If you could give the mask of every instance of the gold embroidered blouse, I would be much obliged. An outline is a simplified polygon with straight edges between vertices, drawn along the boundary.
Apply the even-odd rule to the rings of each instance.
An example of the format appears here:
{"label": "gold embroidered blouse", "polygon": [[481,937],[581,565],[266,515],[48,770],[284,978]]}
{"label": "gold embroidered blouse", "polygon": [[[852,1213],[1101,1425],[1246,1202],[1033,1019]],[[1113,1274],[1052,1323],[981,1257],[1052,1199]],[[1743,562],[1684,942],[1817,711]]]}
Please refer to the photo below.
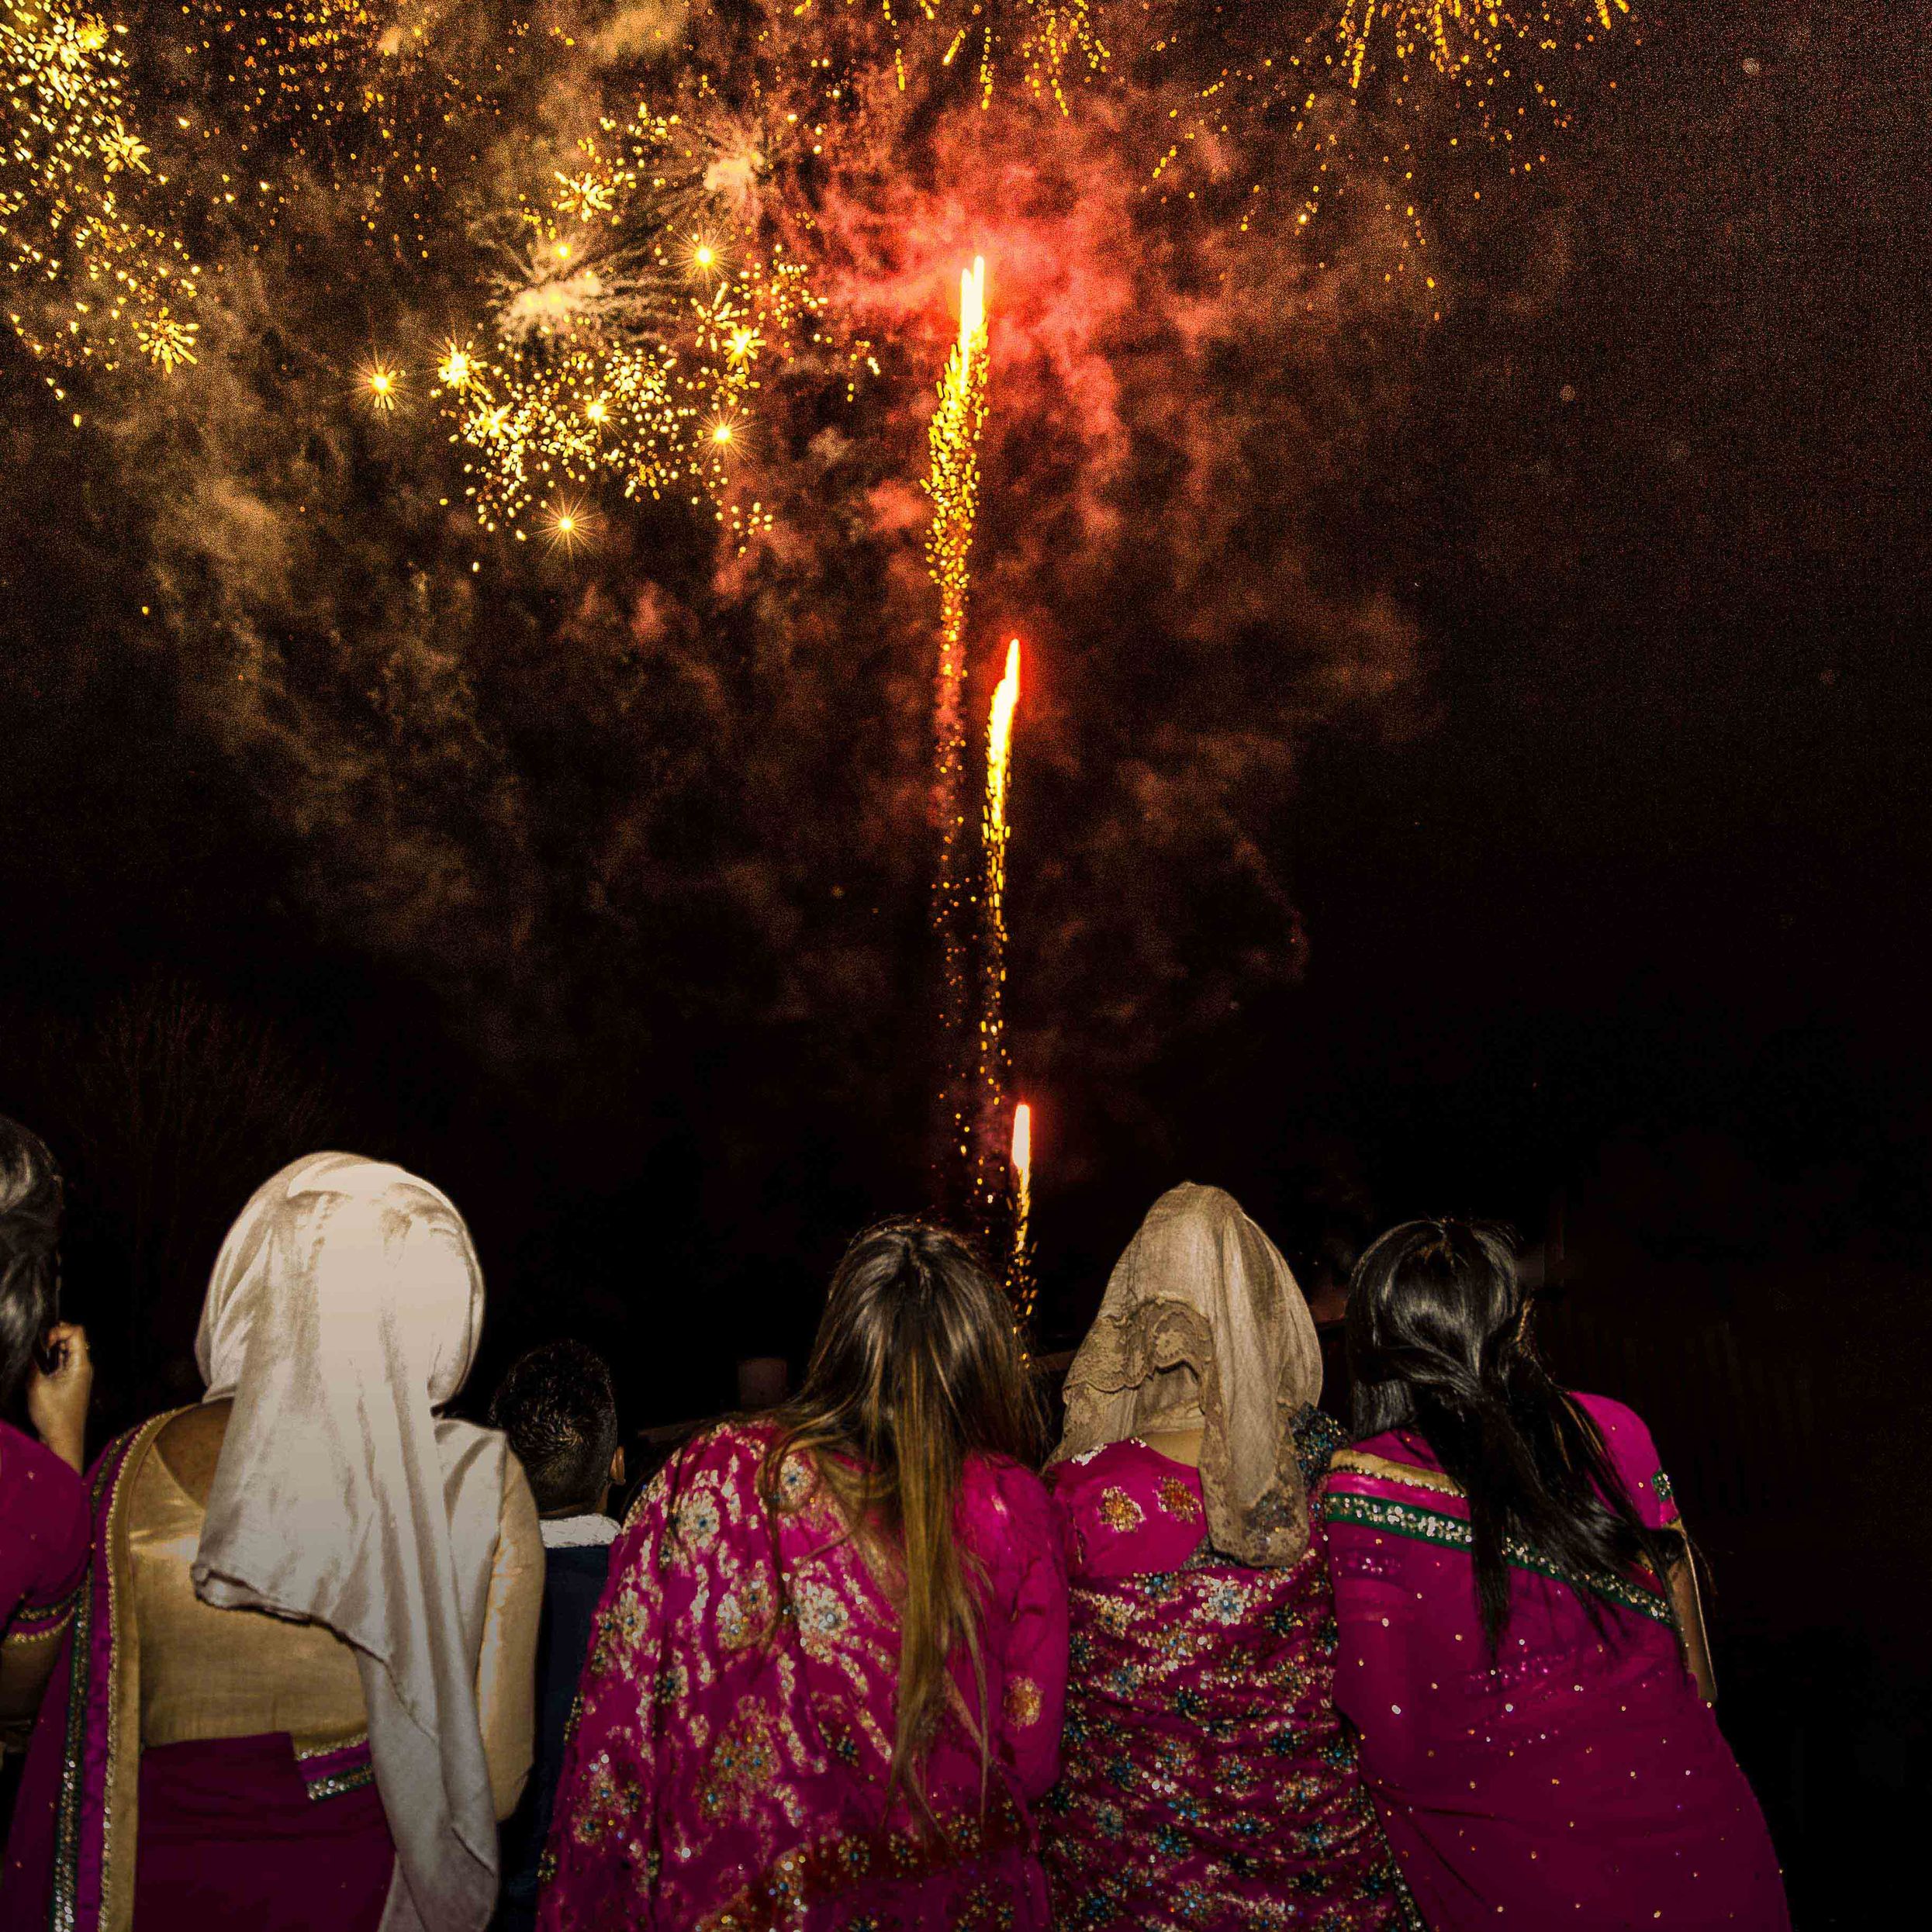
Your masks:
{"label": "gold embroidered blouse", "polygon": [[[190,1410],[163,1431],[131,1478],[128,1519],[134,1630],[140,1655],[140,1737],[143,1746],[287,1731],[299,1753],[334,1747],[358,1738],[366,1729],[366,1713],[353,1648],[324,1626],[247,1609],[214,1609],[196,1598],[190,1572],[204,1522],[204,1501],[224,1416]],[[532,1761],[535,1654],[545,1563],[535,1506],[520,1466],[510,1458],[487,1602],[477,1678],[479,1716],[497,1816],[513,1811]]]}

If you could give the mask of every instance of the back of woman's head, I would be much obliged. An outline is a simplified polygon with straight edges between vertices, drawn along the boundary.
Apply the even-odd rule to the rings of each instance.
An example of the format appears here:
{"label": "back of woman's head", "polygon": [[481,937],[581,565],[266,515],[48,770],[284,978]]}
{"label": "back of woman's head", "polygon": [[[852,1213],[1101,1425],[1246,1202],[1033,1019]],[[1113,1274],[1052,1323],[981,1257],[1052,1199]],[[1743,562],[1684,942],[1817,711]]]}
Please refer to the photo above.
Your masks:
{"label": "back of woman's head", "polygon": [[26,1375],[43,1334],[57,1316],[58,1245],[63,1205],[62,1181],[51,1154],[38,1135],[0,1115],[0,1403],[12,1398]]}
{"label": "back of woman's head", "polygon": [[803,1387],[779,1413],[781,1431],[765,1466],[768,1498],[786,1454],[810,1453],[855,1533],[882,1550],[900,1578],[900,1657],[892,1782],[918,1795],[916,1775],[948,1701],[949,1658],[963,1645],[979,1671],[977,1602],[956,1538],[956,1514],[968,1457],[976,1453],[1032,1462],[1040,1451],[1040,1416],[1009,1304],[986,1269],[957,1235],[921,1221],[899,1219],[868,1229],[852,1243],[835,1270]]}
{"label": "back of woman's head", "polygon": [[1496,1224],[1431,1219],[1405,1223],[1382,1235],[1360,1257],[1353,1275],[1346,1322],[1357,1438],[1408,1428],[1418,1432],[1469,1499],[1478,1601],[1486,1636],[1493,1650],[1508,1619],[1510,1591],[1509,1543],[1526,1545],[1562,1569],[1600,1627],[1595,1599],[1581,1580],[1607,1573],[1621,1577],[1640,1564],[1661,1575],[1668,1556],[1660,1538],[1641,1522],[1592,1422],[1547,1376],[1533,1348],[1509,1233]]}

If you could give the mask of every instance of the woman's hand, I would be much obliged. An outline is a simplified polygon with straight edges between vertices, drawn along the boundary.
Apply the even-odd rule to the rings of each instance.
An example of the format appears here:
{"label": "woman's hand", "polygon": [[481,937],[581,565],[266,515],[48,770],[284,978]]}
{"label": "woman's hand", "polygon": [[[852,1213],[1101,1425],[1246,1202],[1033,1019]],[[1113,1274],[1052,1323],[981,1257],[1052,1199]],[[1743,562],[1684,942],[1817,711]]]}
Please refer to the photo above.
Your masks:
{"label": "woman's hand", "polygon": [[26,1404],[30,1421],[43,1443],[79,1474],[85,1471],[86,1422],[94,1376],[85,1329],[77,1325],[57,1322],[47,1332],[41,1353],[52,1365],[43,1370],[37,1361],[27,1386]]}

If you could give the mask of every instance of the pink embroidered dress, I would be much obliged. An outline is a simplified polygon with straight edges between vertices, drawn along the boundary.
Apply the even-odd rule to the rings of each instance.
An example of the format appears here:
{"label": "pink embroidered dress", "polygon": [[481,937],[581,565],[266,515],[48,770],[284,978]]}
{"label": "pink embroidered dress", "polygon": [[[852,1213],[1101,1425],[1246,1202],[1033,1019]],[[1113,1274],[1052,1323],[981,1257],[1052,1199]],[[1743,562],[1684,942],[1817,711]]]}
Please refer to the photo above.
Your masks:
{"label": "pink embroidered dress", "polygon": [[679,1453],[650,1486],[614,1547],[558,1792],[538,1920],[542,1932],[939,1932],[974,1927],[1045,1932],[1050,1920],[1030,1808],[1056,1776],[1066,1668],[1066,1585],[1057,1530],[1039,1479],[1014,1464],[970,1460],[956,1521],[983,1604],[979,1643],[990,1755],[984,1764],[965,1716],[983,1708],[973,1670],[964,1655],[954,1661],[958,1707],[931,1747],[924,1788],[942,1833],[924,1826],[906,1796],[886,1795],[895,1720],[898,1638],[893,1604],[804,1456],[786,1460],[774,1510],[760,1498],[757,1481],[774,1429],[755,1422],[721,1426]]}
{"label": "pink embroidered dress", "polygon": [[[1047,1864],[1058,1922],[1064,1928],[1201,1928],[1202,1932],[1368,1932],[1419,1927],[1356,1768],[1354,1744],[1332,1707],[1335,1634],[1326,1566],[1317,1547],[1284,1567],[1249,1567],[1219,1559],[1208,1543],[1199,1472],[1127,1439],[1054,1467],[1049,1478],[1065,1524],[1071,1578],[1072,1661],[1062,1780],[1044,1808]],[[1308,1408],[1295,1430],[1305,1480],[1311,1483],[1341,1435],[1338,1424]]]}
{"label": "pink embroidered dress", "polygon": [[[1646,1574],[1587,1580],[1605,1629],[1595,1630],[1576,1592],[1529,1548],[1511,1548],[1512,1606],[1497,1660],[1488,1656],[1477,1612],[1467,1505],[1418,1433],[1399,1430],[1366,1439],[1336,1459],[1321,1498],[1342,1640],[1336,1701],[1362,1733],[1361,1764],[1417,1903],[1435,1932],[1498,1927],[1660,1928],[1660,1932],[1789,1932],[1778,1866],[1756,1800],[1686,1668],[1657,1580]],[[1601,1429],[1614,1464],[1645,1521],[1655,1528],[1676,1523],[1678,1512],[1646,1428],[1630,1410],[1603,1398],[1575,1396]]]}

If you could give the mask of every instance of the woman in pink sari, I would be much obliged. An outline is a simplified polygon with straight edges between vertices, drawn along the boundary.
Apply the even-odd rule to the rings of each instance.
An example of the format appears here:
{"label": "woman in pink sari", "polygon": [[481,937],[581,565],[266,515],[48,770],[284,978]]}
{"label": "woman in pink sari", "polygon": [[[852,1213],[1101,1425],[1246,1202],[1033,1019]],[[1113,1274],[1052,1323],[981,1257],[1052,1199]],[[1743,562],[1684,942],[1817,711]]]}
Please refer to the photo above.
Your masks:
{"label": "woman in pink sari", "polygon": [[24,1383],[27,1408],[39,1440],[0,1421],[0,1747],[25,1740],[75,1603],[87,1559],[87,1497],[80,1478],[92,1372],[84,1331],[57,1320],[61,1181],[50,1153],[37,1135],[0,1116],[0,1403],[9,1402]]}
{"label": "woman in pink sari", "polygon": [[483,1282],[467,1228],[446,1196],[400,1168],[338,1153],[297,1161],[257,1190],[222,1246],[204,1305],[196,1356],[209,1387],[202,1404],[157,1417],[109,1445],[92,1470],[92,1564],[29,1753],[0,1884],[0,1932],[191,1932],[230,1925],[277,1932],[483,1932],[496,1899],[496,1820],[513,1809],[530,1759],[542,1554],[529,1487],[501,1435],[439,1414],[468,1373],[482,1327]]}
{"label": "woman in pink sari", "polygon": [[1333,1706],[1334,1638],[1329,1581],[1312,1535],[1309,1488],[1342,1436],[1313,1405],[1321,1387],[1320,1349],[1308,1307],[1280,1253],[1225,1192],[1184,1184],[1158,1201],[1114,1272],[1099,1314],[1068,1375],[1066,1430],[1050,1476],[1068,1538],[1072,1581],[1073,1663],[1062,1781],[1045,1807],[1046,1860],[1059,1923],[1069,1928],[1199,1928],[1201,1932],[1383,1932],[1416,1926]]}
{"label": "woman in pink sari", "polygon": [[1620,1404],[1557,1390],[1534,1359],[1508,1238],[1487,1225],[1418,1221],[1385,1234],[1358,1263],[1347,1314],[1357,1443],[1333,1459],[1321,1502],[1342,1636],[1336,1702],[1362,1733],[1362,1764],[1415,1899],[1435,1932],[1508,1927],[1789,1932],[1779,1868],[1758,1807],[1712,1715],[1693,1571],[1671,1492],[1643,1424]]}
{"label": "woman in pink sari", "polygon": [[1066,1582],[1045,1491],[1024,1463],[1035,1448],[1038,1420],[1007,1305],[985,1272],[953,1236],[913,1222],[862,1235],[839,1265],[801,1394],[772,1416],[714,1427],[676,1457],[647,1490],[615,1547],[556,1799],[538,1924],[545,1932],[951,1932],[969,1927],[1045,1932],[1049,1912],[1029,1809],[1055,1776],[1066,1674]]}

